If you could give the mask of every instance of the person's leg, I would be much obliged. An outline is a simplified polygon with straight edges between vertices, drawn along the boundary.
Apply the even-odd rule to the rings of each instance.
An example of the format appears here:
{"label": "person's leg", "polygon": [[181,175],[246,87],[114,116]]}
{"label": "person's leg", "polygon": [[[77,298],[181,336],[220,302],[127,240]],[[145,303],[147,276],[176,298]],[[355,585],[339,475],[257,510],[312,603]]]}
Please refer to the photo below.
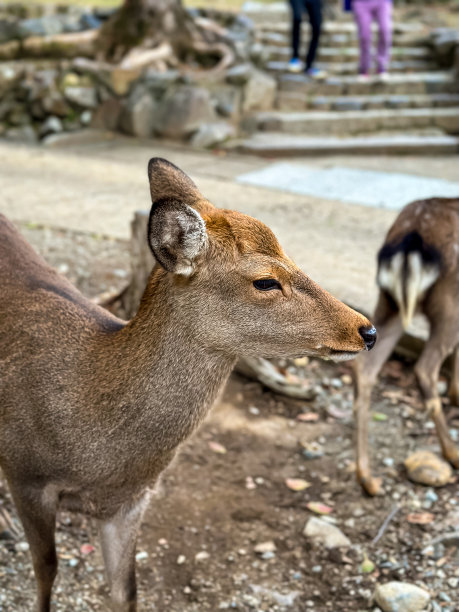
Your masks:
{"label": "person's leg", "polygon": [[392,4],[391,0],[380,0],[375,8],[375,16],[378,24],[379,34],[377,52],[377,69],[379,73],[383,73],[387,72],[389,64],[392,33]]}
{"label": "person's leg", "polygon": [[368,74],[370,70],[371,60],[371,0],[354,0],[353,5],[353,11],[358,30],[358,34],[360,51],[360,57],[359,70],[360,74]]}
{"label": "person's leg", "polygon": [[309,47],[306,58],[306,64],[305,68],[306,70],[310,69],[313,64],[315,59],[320,36],[322,21],[322,17],[321,0],[306,0],[305,6],[308,13],[311,26],[311,37]]}
{"label": "person's leg", "polygon": [[292,59],[299,59],[299,52],[300,42],[301,28],[303,5],[303,0],[290,0],[290,2],[292,13],[292,28],[291,32],[292,42]]}

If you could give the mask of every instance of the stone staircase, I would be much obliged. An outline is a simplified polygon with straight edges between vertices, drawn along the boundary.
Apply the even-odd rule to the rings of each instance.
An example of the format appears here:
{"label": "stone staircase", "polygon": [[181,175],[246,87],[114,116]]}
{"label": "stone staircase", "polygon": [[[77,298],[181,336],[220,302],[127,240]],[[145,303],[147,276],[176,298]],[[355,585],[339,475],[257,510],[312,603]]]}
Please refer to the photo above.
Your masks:
{"label": "stone staircase", "polygon": [[[290,31],[289,14],[283,5],[264,5],[263,10],[258,10],[255,2],[247,7],[246,14],[255,22],[257,39],[262,46],[266,60],[264,66],[278,81],[278,90],[275,110],[254,113],[243,119],[242,128],[248,136],[240,144],[240,149],[247,152],[270,156],[281,156],[322,153],[459,153],[459,83],[450,72],[440,68],[436,63],[429,42],[429,31],[417,23],[394,23],[392,57],[389,77],[383,81],[376,75],[363,82],[357,77],[358,45],[356,27],[348,15],[324,23],[316,66],[328,72],[324,80],[313,80],[302,74],[290,74],[287,69],[287,63],[290,58]],[[309,25],[304,22],[302,34],[302,58],[309,40]]]}

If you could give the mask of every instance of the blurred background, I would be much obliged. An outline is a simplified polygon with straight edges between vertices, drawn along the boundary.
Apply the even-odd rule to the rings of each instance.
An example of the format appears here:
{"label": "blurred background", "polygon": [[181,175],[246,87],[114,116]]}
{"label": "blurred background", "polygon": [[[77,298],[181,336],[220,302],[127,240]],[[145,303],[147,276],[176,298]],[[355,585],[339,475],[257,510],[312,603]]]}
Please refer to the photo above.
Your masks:
{"label": "blurred background", "polygon": [[[384,2],[393,10],[358,30],[355,10],[346,13],[338,0],[306,0],[301,4],[295,52],[293,12],[289,3],[233,0],[100,0],[0,2],[0,212],[8,216],[46,260],[90,298],[125,318],[133,316],[153,261],[144,242],[146,215],[150,205],[146,166],[151,156],[165,157],[187,172],[213,204],[246,212],[270,225],[289,255],[311,277],[348,304],[371,316],[377,299],[376,256],[388,229],[404,206],[417,198],[459,197],[459,0]],[[375,471],[384,477],[383,496],[376,499],[365,496],[355,479],[352,367],[307,359],[263,363],[259,370],[240,366],[207,423],[185,446],[164,479],[164,489],[145,516],[138,556],[140,609],[177,612],[236,610],[340,612],[393,610],[375,590],[390,579],[405,584],[410,604],[409,584],[420,586],[427,594],[419,606],[397,609],[452,612],[457,608],[459,577],[459,514],[456,476],[447,470],[441,474],[441,488],[408,481],[404,458],[419,447],[438,453],[438,440],[423,410],[412,368],[429,330],[423,318],[417,317],[383,370],[371,409],[370,438]],[[105,610],[107,595],[95,525],[82,517],[62,514],[58,526],[60,572],[56,592],[56,610]],[[30,558],[5,484],[0,485],[0,500],[16,535],[0,541],[0,610],[28,610],[34,591]],[[331,547],[310,534],[317,519],[338,538]],[[448,409],[446,368],[438,382],[444,407]],[[449,414],[451,436],[457,441],[459,420],[453,408]]]}

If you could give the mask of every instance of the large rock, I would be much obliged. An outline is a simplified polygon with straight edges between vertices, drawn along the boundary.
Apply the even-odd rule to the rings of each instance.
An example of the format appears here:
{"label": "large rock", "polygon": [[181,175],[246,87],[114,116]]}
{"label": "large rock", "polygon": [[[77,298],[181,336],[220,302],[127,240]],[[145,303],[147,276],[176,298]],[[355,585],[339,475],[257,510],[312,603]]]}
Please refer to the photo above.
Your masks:
{"label": "large rock", "polygon": [[10,19],[0,19],[0,43],[10,42],[18,37],[18,30],[17,23]]}
{"label": "large rock", "polygon": [[310,538],[316,542],[322,544],[327,548],[349,547],[351,544],[350,540],[345,536],[339,528],[324,520],[315,517],[311,517],[306,524],[303,533],[306,537]]}
{"label": "large rock", "polygon": [[277,83],[275,79],[269,75],[257,70],[253,70],[250,78],[245,86],[242,106],[243,112],[248,112],[260,110],[269,110],[273,108],[277,89]]}
{"label": "large rock", "polygon": [[91,127],[95,129],[105,129],[110,131],[114,131],[118,128],[123,107],[123,106],[120,100],[116,98],[108,98],[99,105],[92,116]]}
{"label": "large rock", "polygon": [[456,48],[459,47],[459,31],[451,28],[441,28],[434,30],[431,34],[431,42],[436,59],[445,67],[450,67],[453,65],[455,52]]}
{"label": "large rock", "polygon": [[26,38],[32,36],[44,36],[60,34],[64,31],[64,26],[62,20],[58,16],[50,15],[39,18],[22,20],[18,23],[18,36],[21,38]]}
{"label": "large rock", "polygon": [[235,136],[235,131],[233,126],[224,122],[218,122],[201,125],[197,132],[194,133],[190,141],[193,146],[201,148],[210,148],[218,145]]}
{"label": "large rock", "polygon": [[405,466],[407,470],[408,476],[412,481],[429,486],[438,487],[444,486],[450,481],[452,474],[451,466],[447,462],[428,451],[419,450],[409,456],[405,461]]}
{"label": "large rock", "polygon": [[22,67],[14,64],[0,64],[0,98],[4,97],[5,93],[15,88],[21,79],[24,71]]}
{"label": "large rock", "polygon": [[22,126],[8,129],[4,135],[4,138],[10,141],[31,144],[37,143],[38,138],[36,133],[32,126],[28,125],[24,125]]}
{"label": "large rock", "polygon": [[186,86],[182,86],[165,95],[161,103],[157,119],[156,130],[159,134],[165,137],[176,138],[183,138],[187,137],[198,129],[204,123],[212,122],[216,117],[215,113],[209,92],[205,89],[198,87]]}
{"label": "large rock", "polygon": [[120,125],[123,131],[129,134],[142,138],[148,138],[153,136],[157,120],[158,104],[154,98],[147,92],[134,100],[130,100],[121,117],[121,121]]}
{"label": "large rock", "polygon": [[45,94],[42,99],[42,105],[44,109],[48,114],[55,115],[61,117],[67,116],[71,112],[71,108],[58,89],[52,90]]}
{"label": "large rock", "polygon": [[87,108],[92,109],[97,107],[97,93],[95,87],[79,86],[70,86],[65,88],[64,93],[65,97],[69,102],[74,104],[82,108]]}
{"label": "large rock", "polygon": [[58,117],[54,116],[49,116],[42,124],[40,127],[39,134],[41,138],[43,138],[51,134],[61,133],[63,130],[63,126],[61,121]]}
{"label": "large rock", "polygon": [[377,586],[374,596],[375,601],[384,612],[419,612],[425,609],[430,600],[430,596],[428,592],[415,585],[407,583],[393,581],[385,584]]}

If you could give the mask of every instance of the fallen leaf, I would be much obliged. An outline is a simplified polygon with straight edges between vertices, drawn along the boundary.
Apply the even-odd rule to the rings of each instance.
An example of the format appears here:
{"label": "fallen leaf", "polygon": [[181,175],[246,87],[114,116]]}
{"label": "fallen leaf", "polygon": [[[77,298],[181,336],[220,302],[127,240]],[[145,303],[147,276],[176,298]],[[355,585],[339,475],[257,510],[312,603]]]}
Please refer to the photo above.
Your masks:
{"label": "fallen leaf", "polygon": [[431,523],[435,518],[433,514],[428,512],[423,512],[421,513],[411,513],[407,515],[407,521],[412,524],[420,524],[422,525]]}
{"label": "fallen leaf", "polygon": [[209,447],[213,452],[221,454],[226,454],[227,451],[225,447],[219,443],[214,441],[211,441],[207,443]]}
{"label": "fallen leaf", "polygon": [[87,555],[92,553],[96,549],[90,544],[83,544],[80,549],[80,553],[84,555]]}
{"label": "fallen leaf", "polygon": [[374,412],[372,415],[373,420],[379,422],[387,421],[388,418],[386,414],[378,412]]}
{"label": "fallen leaf", "polygon": [[334,509],[320,502],[308,502],[306,506],[308,509],[317,514],[326,515],[330,514],[333,510]]}
{"label": "fallen leaf", "polygon": [[318,421],[319,417],[318,413],[310,412],[308,413],[302,413],[298,414],[296,418],[300,421],[303,422],[314,422]]}
{"label": "fallen leaf", "polygon": [[365,574],[369,574],[373,572],[375,569],[375,564],[368,558],[366,554],[364,554],[364,559],[360,566],[360,571]]}
{"label": "fallen leaf", "polygon": [[286,484],[288,488],[294,491],[301,491],[311,486],[311,483],[310,483],[303,479],[291,478],[289,478],[285,480],[285,484]]}

